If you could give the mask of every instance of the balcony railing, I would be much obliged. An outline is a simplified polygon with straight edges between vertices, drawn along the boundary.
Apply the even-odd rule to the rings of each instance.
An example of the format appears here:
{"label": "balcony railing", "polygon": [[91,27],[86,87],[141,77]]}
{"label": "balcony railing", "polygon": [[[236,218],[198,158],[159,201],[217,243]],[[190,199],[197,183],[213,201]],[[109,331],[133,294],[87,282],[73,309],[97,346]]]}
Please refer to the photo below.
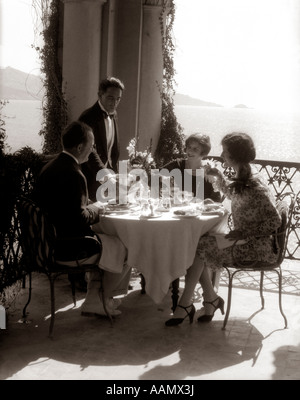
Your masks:
{"label": "balcony railing", "polygon": [[[286,258],[293,260],[300,260],[300,226],[299,222],[300,214],[300,163],[275,161],[269,160],[255,160],[252,165],[256,167],[258,172],[262,174],[270,186],[276,198],[280,195],[287,192],[292,192],[297,194],[296,205],[293,215],[291,230],[289,236]],[[224,174],[230,177],[234,176],[234,171],[230,168],[225,168],[222,164],[222,158],[211,156],[208,158],[216,160],[218,165],[224,168]]]}

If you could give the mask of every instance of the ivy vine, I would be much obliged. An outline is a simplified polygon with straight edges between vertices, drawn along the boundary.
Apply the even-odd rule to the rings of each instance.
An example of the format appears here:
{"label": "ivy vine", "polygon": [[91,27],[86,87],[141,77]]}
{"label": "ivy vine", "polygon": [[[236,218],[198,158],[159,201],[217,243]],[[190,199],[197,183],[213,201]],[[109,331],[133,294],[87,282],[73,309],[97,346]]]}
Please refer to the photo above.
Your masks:
{"label": "ivy vine", "polygon": [[33,46],[38,53],[41,61],[41,71],[44,75],[43,84],[45,88],[45,96],[43,100],[43,119],[42,128],[39,134],[44,137],[43,152],[46,154],[56,153],[61,151],[61,134],[68,121],[67,117],[68,113],[67,106],[62,88],[62,69],[59,63],[59,57],[58,53],[59,49],[59,24],[62,4],[61,0],[33,0],[33,6],[42,24],[41,32],[43,43],[43,47]]}
{"label": "ivy vine", "polygon": [[0,154],[1,158],[4,154],[7,146],[6,142],[7,140],[7,135],[6,133],[5,122],[3,114],[3,109],[8,102],[7,100],[1,100],[0,98]]}
{"label": "ivy vine", "polygon": [[163,65],[163,82],[160,92],[162,103],[161,126],[161,130],[155,155],[155,160],[158,167],[161,167],[172,160],[183,156],[184,142],[184,138],[183,129],[178,122],[174,109],[174,96],[175,92],[174,87],[175,83],[174,55],[175,47],[173,39],[173,27],[175,16],[175,5],[173,0],[170,0],[169,3],[164,2],[160,16],[160,20],[162,39]]}

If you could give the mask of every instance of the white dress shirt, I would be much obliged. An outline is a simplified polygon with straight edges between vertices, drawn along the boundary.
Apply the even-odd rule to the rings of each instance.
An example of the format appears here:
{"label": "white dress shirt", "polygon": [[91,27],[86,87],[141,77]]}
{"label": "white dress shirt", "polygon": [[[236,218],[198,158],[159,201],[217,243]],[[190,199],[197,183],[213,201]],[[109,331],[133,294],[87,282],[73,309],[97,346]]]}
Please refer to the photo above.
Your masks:
{"label": "white dress shirt", "polygon": [[[111,153],[114,141],[115,135],[115,131],[114,122],[110,115],[104,120],[105,122],[106,133],[107,145],[107,150],[108,158],[105,167],[110,166],[112,166]],[[98,101],[99,105],[102,110],[107,114],[109,114],[107,112],[102,105],[99,99]]]}

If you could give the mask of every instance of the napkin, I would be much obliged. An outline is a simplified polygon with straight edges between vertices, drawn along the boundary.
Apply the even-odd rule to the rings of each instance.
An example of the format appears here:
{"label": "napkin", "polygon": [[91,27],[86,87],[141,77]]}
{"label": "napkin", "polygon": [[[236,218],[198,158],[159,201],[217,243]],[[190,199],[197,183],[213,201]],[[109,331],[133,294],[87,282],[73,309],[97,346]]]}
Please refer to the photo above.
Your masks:
{"label": "napkin", "polygon": [[210,231],[210,234],[219,234],[224,235],[229,232],[228,221],[228,214],[227,210],[224,209],[223,217],[222,218],[218,224],[213,227]]}
{"label": "napkin", "polygon": [[[227,234],[229,229],[228,226],[228,212],[225,212],[225,214],[221,221],[210,231],[209,235],[215,237],[217,242],[217,245],[219,249],[223,249],[229,247],[230,247],[234,244],[234,240],[225,238],[226,232]],[[245,240],[240,240],[235,243],[238,245],[247,243],[247,241]]]}
{"label": "napkin", "polygon": [[125,260],[126,260],[127,252],[125,247],[118,237],[102,234],[97,233],[97,236],[101,239],[102,245],[102,253],[99,264],[101,269],[114,273],[120,273],[122,272]]}

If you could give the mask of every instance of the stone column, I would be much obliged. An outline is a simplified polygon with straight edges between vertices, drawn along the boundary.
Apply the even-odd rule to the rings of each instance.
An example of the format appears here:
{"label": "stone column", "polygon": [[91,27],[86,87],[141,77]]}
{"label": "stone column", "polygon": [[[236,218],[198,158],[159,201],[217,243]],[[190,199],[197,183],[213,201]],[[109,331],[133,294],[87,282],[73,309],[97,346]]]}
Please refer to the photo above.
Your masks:
{"label": "stone column", "polygon": [[160,133],[161,121],[161,101],[159,89],[162,85],[163,71],[162,42],[160,19],[160,15],[162,10],[162,4],[158,1],[144,1],[143,10],[142,40],[141,51],[140,79],[138,133],[140,140],[140,148],[145,149],[150,143],[151,138],[153,142],[152,153],[155,151]]}
{"label": "stone column", "polygon": [[141,32],[142,20],[142,4],[141,0],[110,0],[108,4],[104,7],[105,11],[104,18],[104,34],[102,44],[101,75],[107,74],[115,76],[121,79],[125,85],[125,90],[118,108],[118,117],[120,140],[120,159],[128,159],[128,154],[126,148],[131,138],[135,137],[137,130],[138,106],[138,99],[140,75],[139,76],[140,66]]}
{"label": "stone column", "polygon": [[100,65],[101,73],[100,78],[103,79],[109,76],[113,76],[114,64],[115,39],[117,24],[116,20],[117,8],[116,0],[110,0],[103,6],[103,18],[102,33],[101,56]]}
{"label": "stone column", "polygon": [[102,6],[108,0],[63,0],[64,4],[64,25],[62,66],[63,80],[63,91],[65,94],[68,107],[70,121],[77,119],[82,111],[93,104],[97,100],[97,96],[100,73],[101,28],[102,26]]}
{"label": "stone column", "polygon": [[114,47],[112,67],[112,73],[119,77],[124,81],[126,89],[118,109],[120,132],[120,158],[124,159],[128,157],[126,148],[130,139],[138,135],[140,139],[139,148],[143,151],[149,144],[152,137],[154,154],[160,133],[161,115],[161,100],[158,85],[161,85],[163,74],[162,43],[161,30],[159,19],[163,4],[167,4],[165,0],[115,0],[114,41]]}

